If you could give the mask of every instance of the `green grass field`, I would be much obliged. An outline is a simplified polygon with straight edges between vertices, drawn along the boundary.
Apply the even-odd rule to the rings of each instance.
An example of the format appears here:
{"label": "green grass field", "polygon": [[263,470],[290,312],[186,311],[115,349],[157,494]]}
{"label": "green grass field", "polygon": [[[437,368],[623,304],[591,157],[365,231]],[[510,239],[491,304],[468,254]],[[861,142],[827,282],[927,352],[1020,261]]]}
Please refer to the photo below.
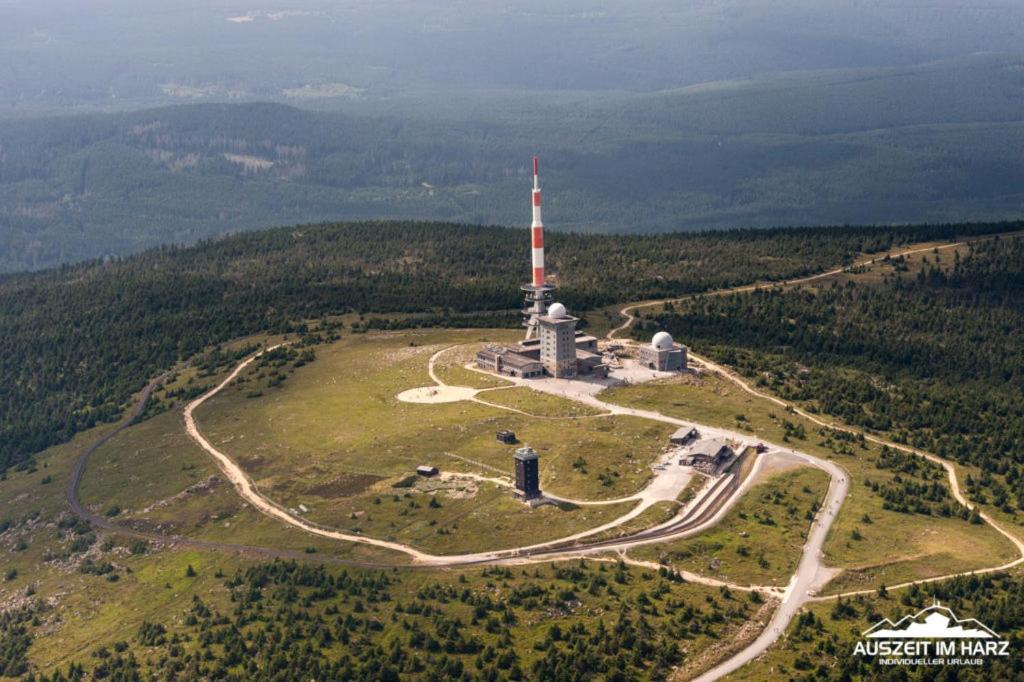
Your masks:
{"label": "green grass field", "polygon": [[[616,498],[638,491],[650,476],[649,461],[659,453],[673,427],[636,418],[567,416],[539,420],[471,402],[429,405],[403,403],[394,398],[401,390],[430,384],[426,362],[438,349],[460,344],[445,372],[458,372],[460,358],[486,331],[424,331],[346,336],[341,342],[316,347],[317,360],[294,371],[280,385],[268,387],[270,367],[258,367],[196,413],[201,428],[212,442],[244,464],[263,490],[286,506],[308,505],[311,520],[376,537],[395,539],[437,553],[459,553],[538,543],[599,525],[628,511],[630,504],[529,508],[514,500],[504,486],[465,479],[451,485],[415,478],[412,487],[396,487],[418,463],[433,463],[446,472],[509,477],[513,447],[497,443],[493,432],[505,427],[542,453],[542,487],[563,496],[585,499]],[[0,484],[0,519],[14,524],[0,539],[7,567],[17,574],[0,584],[0,601],[15,598],[29,590],[55,599],[56,607],[32,645],[31,658],[50,666],[84,658],[99,644],[133,640],[142,620],[176,622],[195,594],[228,610],[227,591],[218,575],[252,563],[236,555],[151,546],[134,555],[126,538],[56,525],[64,510],[63,494],[75,456],[107,425],[38,455],[32,471],[11,471]],[[851,476],[850,493],[825,545],[826,564],[844,569],[826,590],[872,589],[881,584],[992,565],[1013,558],[1012,547],[988,527],[953,518],[888,511],[863,480],[885,481],[893,474],[877,468],[878,448],[836,443],[807,422],[710,375],[614,389],[601,396],[610,401],[743,430],[837,460]],[[307,551],[311,561],[344,559],[403,564],[408,558],[385,550],[318,538],[269,519],[242,502],[205,453],[185,436],[178,408],[131,426],[93,454],[80,494],[89,507],[137,527],[207,540]],[[634,549],[629,555],[740,583],[785,585],[807,533],[808,513],[825,488],[826,474],[810,467],[768,472],[717,528],[696,538]],[[538,405],[558,416],[566,401],[510,388],[483,394],[511,396],[508,405]],[[663,502],[607,537],[663,522],[678,509],[676,504]],[[712,598],[720,592],[695,585],[678,586],[681,600]],[[541,641],[547,629],[534,622],[514,626],[525,642]],[[713,633],[729,637],[753,608],[744,603],[734,618]],[[700,633],[687,640],[687,656],[705,651],[714,637]],[[403,591],[439,575],[400,572]],[[586,622],[593,622],[609,596],[587,600]],[[654,580],[634,568],[628,594]],[[101,575],[81,571],[83,559],[112,567]],[[454,571],[445,580],[464,573],[471,586],[487,584],[473,571]],[[170,387],[185,385],[192,374],[183,370]],[[247,397],[256,384],[263,386],[260,397]],[[803,424],[806,439],[794,435],[794,426]],[[204,380],[212,383],[229,367]],[[189,564],[198,575],[185,576]]]}
{"label": "green grass field", "polygon": [[666,522],[673,518],[679,511],[681,506],[678,502],[661,501],[653,504],[636,517],[620,525],[591,536],[587,541],[593,541],[623,537]]}
{"label": "green grass field", "polygon": [[431,494],[414,489],[397,489],[382,485],[364,494],[340,498],[326,503],[322,509],[314,507],[309,516],[314,521],[350,532],[401,542],[432,553],[451,554],[510,548],[555,540],[608,522],[628,512],[635,503],[626,502],[602,506],[545,505],[532,509],[513,497],[510,489],[485,482],[467,485],[471,493],[442,491]]}
{"label": "green grass field", "polygon": [[[430,384],[426,363],[430,356],[452,344],[480,338],[480,332],[413,332],[355,335],[332,345],[316,347],[317,360],[295,371],[280,385],[267,388],[274,368],[255,364],[231,387],[196,411],[200,427],[213,443],[243,464],[263,492],[287,508],[308,507],[310,520],[334,528],[407,543],[429,552],[454,553],[499,549],[551,540],[608,522],[629,510],[630,504],[591,507],[551,506],[532,509],[513,499],[508,489],[488,482],[472,484],[468,492],[442,490],[434,494],[394,486],[424,462],[447,471],[508,478],[512,473],[512,448],[494,440],[497,428],[510,428],[542,453],[542,487],[558,495],[580,499],[618,498],[637,492],[650,476],[649,461],[658,454],[670,428],[629,417],[536,419],[471,402],[431,405],[401,403],[394,396],[403,389]],[[179,409],[162,413],[122,433],[95,453],[80,491],[84,502],[100,513],[109,512],[141,528],[218,540],[261,529],[259,535],[281,547],[281,536],[293,536],[282,546],[348,554],[347,543],[330,543],[274,522],[264,522],[240,500],[213,464],[213,460],[185,435]],[[536,393],[539,406],[571,413],[572,402]],[[528,389],[517,390],[513,403],[529,401]]]}
{"label": "green grass field", "polygon": [[823,498],[828,482],[828,474],[816,468],[801,467],[774,472],[768,470],[718,525],[697,537],[653,545],[645,545],[629,551],[632,557],[659,562],[677,569],[708,575],[726,581],[749,585],[784,586],[796,569],[811,521],[809,517]]}
{"label": "green grass field", "polygon": [[505,389],[486,391],[476,396],[485,402],[508,407],[525,412],[530,415],[545,418],[588,417],[606,414],[595,408],[568,399],[537,391],[527,387],[515,387]]}
{"label": "green grass field", "polygon": [[219,473],[212,459],[186,436],[180,410],[165,412],[126,430],[108,442],[92,455],[80,488],[80,498],[84,504],[102,513],[117,507],[122,513],[136,515],[143,510],[180,494],[188,487],[204,482],[210,477]]}
{"label": "green grass field", "polygon": [[471,342],[452,347],[441,354],[437,359],[435,365],[435,372],[442,381],[448,384],[484,389],[511,385],[511,383],[499,377],[467,369],[466,365],[475,361],[476,352],[489,343],[514,343],[522,338],[522,333],[505,330],[481,330]]}
{"label": "green grass field", "polygon": [[[472,402],[427,405],[403,403],[395,395],[406,389],[430,384],[426,368],[428,357],[449,345],[479,338],[479,331],[422,331],[399,334],[371,334],[348,337],[337,344],[317,348],[317,361],[300,369],[281,386],[264,392],[262,398],[248,399],[247,383],[257,380],[254,372],[240,378],[244,381],[207,402],[196,414],[201,428],[211,441],[241,462],[264,490],[290,506],[305,495],[324,498],[338,476],[388,477],[408,475],[418,464],[431,463],[444,470],[468,470],[482,475],[511,474],[513,449],[494,440],[497,429],[509,428],[542,453],[542,482],[558,494],[583,498],[613,498],[636,492],[648,477],[647,463],[658,454],[670,429],[654,423],[625,418],[540,420]],[[564,401],[539,397],[540,404],[564,407]],[[597,476],[606,470],[613,483],[604,486]],[[581,457],[587,461],[586,474],[573,465]],[[364,477],[366,489],[373,482]]]}

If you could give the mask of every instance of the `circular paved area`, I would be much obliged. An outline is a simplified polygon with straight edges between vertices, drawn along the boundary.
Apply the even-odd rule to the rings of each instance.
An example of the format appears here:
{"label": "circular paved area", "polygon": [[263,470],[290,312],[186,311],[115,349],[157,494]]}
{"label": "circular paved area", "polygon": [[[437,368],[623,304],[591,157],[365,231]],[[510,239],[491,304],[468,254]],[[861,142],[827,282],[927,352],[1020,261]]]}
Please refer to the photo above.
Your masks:
{"label": "circular paved area", "polygon": [[410,389],[398,394],[397,398],[402,401],[412,403],[448,403],[471,399],[477,394],[477,389],[467,387],[443,385],[439,386],[429,386]]}

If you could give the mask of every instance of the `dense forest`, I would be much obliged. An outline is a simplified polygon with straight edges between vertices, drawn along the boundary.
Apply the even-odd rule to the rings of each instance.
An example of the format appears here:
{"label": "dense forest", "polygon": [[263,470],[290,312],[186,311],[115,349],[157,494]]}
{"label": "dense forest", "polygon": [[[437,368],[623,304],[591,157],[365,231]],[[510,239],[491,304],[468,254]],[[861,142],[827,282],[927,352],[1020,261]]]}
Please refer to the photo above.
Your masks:
{"label": "dense forest", "polygon": [[1024,269],[1024,238],[1014,237],[975,243],[965,257],[934,252],[916,275],[901,261],[892,260],[882,281],[853,281],[816,288],[699,298],[644,321],[636,333],[648,334],[655,328],[665,328],[716,359],[727,363],[785,397],[864,429],[891,433],[894,440],[914,445],[959,462],[977,465],[984,471],[981,482],[968,478],[968,489],[977,499],[992,502],[1006,510],[1024,509]]}
{"label": "dense forest", "polygon": [[[518,287],[528,270],[526,230],[430,223],[368,222],[283,228],[226,238],[188,248],[163,247],[132,257],[0,278],[0,466],[6,467],[99,422],[118,419],[130,395],[158,373],[212,345],[252,333],[298,331],[305,320],[346,313],[432,313],[424,322],[444,326],[517,324],[515,315],[493,314],[518,308],[521,301]],[[803,275],[850,262],[858,252],[875,251],[910,242],[1014,229],[1014,223],[886,228],[827,228],[633,236],[553,234],[548,238],[549,272],[560,286],[559,297],[576,313],[612,303],[697,292],[764,279],[770,280]]]}
{"label": "dense forest", "polygon": [[[418,580],[407,573],[330,570],[318,565],[277,562],[250,567],[222,581],[230,593],[231,610],[219,610],[196,595],[185,613],[160,614],[141,625],[134,639],[95,649],[90,658],[49,675],[29,675],[27,679],[54,682],[83,679],[143,679],[287,680],[291,679],[396,681],[402,679],[483,681],[490,680],[666,680],[673,667],[687,660],[686,648],[707,645],[734,630],[758,611],[762,602],[758,594],[732,594],[727,588],[698,597],[671,570],[642,571],[619,565],[580,562],[512,569],[499,567],[448,578]],[[0,624],[0,643],[10,636],[7,665],[18,673],[25,672],[24,656],[32,629],[16,614]],[[35,615],[37,626],[45,622],[45,607],[37,605]]]}
{"label": "dense forest", "polygon": [[0,272],[39,269],[90,258],[133,253],[162,244],[187,244],[225,233],[324,220],[413,219],[523,226],[529,221],[530,154],[541,153],[548,230],[635,233],[724,228],[1015,219],[1019,217],[1024,165],[1016,151],[1024,146],[1021,97],[1024,74],[1019,58],[985,55],[947,64],[849,74],[801,73],[686,90],[648,93],[481,93],[451,103],[445,95],[344,99],[341,111],[313,111],[272,103],[195,104],[121,113],[6,117],[0,108]]}

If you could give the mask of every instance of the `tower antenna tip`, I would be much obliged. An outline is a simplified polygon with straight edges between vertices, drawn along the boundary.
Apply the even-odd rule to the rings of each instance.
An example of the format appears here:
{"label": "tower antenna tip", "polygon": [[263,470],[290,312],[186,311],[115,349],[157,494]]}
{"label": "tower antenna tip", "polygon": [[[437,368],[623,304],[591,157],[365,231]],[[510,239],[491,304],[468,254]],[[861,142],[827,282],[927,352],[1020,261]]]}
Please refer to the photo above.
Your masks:
{"label": "tower antenna tip", "polygon": [[536,156],[533,156],[533,174],[538,176],[539,172],[539,156],[534,155]]}

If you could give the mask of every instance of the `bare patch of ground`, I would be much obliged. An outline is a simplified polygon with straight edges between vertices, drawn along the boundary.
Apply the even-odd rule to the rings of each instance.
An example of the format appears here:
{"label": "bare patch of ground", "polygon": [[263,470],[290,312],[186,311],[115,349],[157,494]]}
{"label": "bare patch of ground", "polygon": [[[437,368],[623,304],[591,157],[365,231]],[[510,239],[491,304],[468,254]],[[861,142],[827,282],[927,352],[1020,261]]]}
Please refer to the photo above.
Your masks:
{"label": "bare patch of ground", "polygon": [[182,491],[172,496],[159,501],[141,510],[138,514],[146,514],[156,509],[165,507],[187,496],[205,492],[211,492],[223,481],[218,475],[211,475],[205,481],[189,486]]}
{"label": "bare patch of ground", "polygon": [[396,395],[400,401],[412,403],[446,403],[472,399],[476,394],[478,389],[458,386],[430,386],[406,390]]}
{"label": "bare patch of ground", "polygon": [[769,457],[765,458],[755,480],[755,483],[767,480],[783,472],[799,468],[804,466],[808,466],[807,462],[795,455],[792,455],[784,451],[776,451]]}
{"label": "bare patch of ground", "polygon": [[242,166],[246,172],[256,172],[266,170],[273,166],[274,162],[270,160],[250,155],[246,155],[226,153],[222,156],[229,162]]}
{"label": "bare patch of ground", "polygon": [[717,643],[699,652],[697,656],[688,660],[684,665],[677,669],[669,679],[674,682],[693,679],[702,672],[710,669],[718,662],[743,649],[757,638],[768,624],[772,614],[780,603],[777,599],[769,599],[761,607],[753,617],[731,632],[724,632]]}
{"label": "bare patch of ground", "polygon": [[333,82],[318,84],[306,84],[297,88],[286,88],[281,91],[283,96],[294,99],[306,99],[343,97],[357,99],[362,96],[364,89],[344,83]]}
{"label": "bare patch of ground", "polygon": [[476,496],[479,490],[479,482],[473,478],[446,472],[437,477],[429,478],[421,478],[414,487],[417,491],[430,494],[443,492],[449,497],[455,499],[468,499]]}

